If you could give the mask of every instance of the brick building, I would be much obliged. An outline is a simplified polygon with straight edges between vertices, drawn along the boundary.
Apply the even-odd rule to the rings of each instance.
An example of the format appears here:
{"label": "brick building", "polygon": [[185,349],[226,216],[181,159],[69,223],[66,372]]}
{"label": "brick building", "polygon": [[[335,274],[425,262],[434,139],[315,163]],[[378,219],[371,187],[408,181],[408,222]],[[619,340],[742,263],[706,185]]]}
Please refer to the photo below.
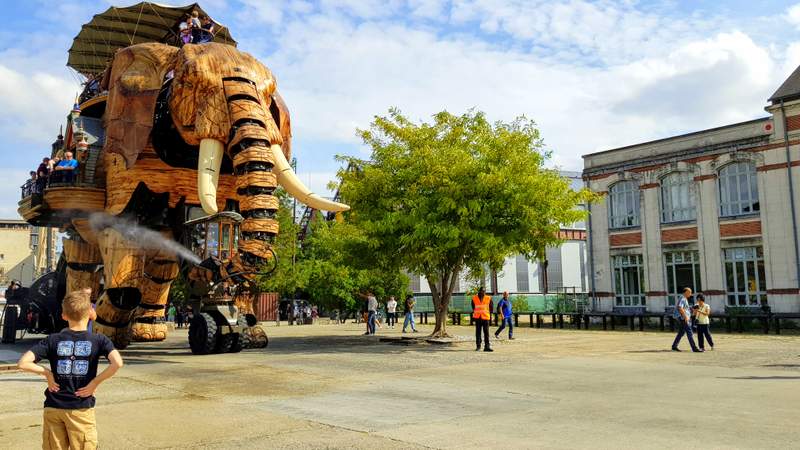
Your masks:
{"label": "brick building", "polygon": [[773,312],[799,312],[800,304],[797,217],[800,204],[800,84],[799,67],[768,100],[768,117],[586,155],[583,176],[589,188],[603,196],[602,200],[590,206],[589,235],[590,288],[596,308],[602,310],[645,309],[656,313],[670,308],[685,285],[705,294],[713,308],[757,308],[768,304]]}

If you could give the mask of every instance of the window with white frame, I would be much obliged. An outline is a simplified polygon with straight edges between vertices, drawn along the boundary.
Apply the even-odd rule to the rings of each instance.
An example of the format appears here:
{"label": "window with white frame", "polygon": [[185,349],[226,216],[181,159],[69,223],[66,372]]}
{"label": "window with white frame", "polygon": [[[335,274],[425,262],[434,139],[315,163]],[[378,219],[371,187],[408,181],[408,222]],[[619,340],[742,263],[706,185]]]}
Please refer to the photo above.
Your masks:
{"label": "window with white frame", "polygon": [[517,255],[515,263],[516,271],[516,284],[517,292],[521,292],[523,293],[530,292],[529,281],[529,264],[527,258],[523,255]]}
{"label": "window with white frame", "polygon": [[727,165],[720,169],[718,182],[720,205],[720,216],[725,217],[757,213],[760,209],[758,193],[756,169],[754,164],[750,162],[735,162]]}
{"label": "window with white frame", "polygon": [[641,223],[639,217],[640,203],[639,190],[637,184],[632,181],[625,181],[614,184],[609,191],[609,228],[624,228],[637,226]]}
{"label": "window with white frame", "polygon": [[615,303],[617,307],[640,306],[645,306],[644,270],[642,260],[642,255],[621,255],[612,257],[612,264],[614,276],[615,298]]}
{"label": "window with white frame", "polygon": [[695,195],[693,184],[693,178],[689,172],[672,172],[661,179],[660,192],[662,223],[667,223],[694,220],[696,216]]}
{"label": "window with white frame", "polygon": [[728,306],[759,306],[766,303],[767,299],[763,251],[761,247],[745,247],[741,248],[731,248],[723,250],[723,259],[725,268],[727,299]]}
{"label": "window with white frame", "polygon": [[699,251],[675,251],[664,253],[664,258],[666,273],[668,300],[668,305],[673,306],[677,297],[682,294],[684,288],[689,287],[695,292],[701,292],[702,290],[700,275]]}

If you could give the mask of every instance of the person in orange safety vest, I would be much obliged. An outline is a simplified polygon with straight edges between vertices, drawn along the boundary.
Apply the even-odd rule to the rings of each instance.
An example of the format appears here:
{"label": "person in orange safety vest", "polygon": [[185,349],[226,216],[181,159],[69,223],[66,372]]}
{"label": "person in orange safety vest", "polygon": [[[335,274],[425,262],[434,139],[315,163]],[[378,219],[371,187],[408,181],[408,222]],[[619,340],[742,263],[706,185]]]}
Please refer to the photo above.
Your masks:
{"label": "person in orange safety vest", "polygon": [[476,338],[476,351],[479,351],[481,346],[481,333],[483,333],[483,340],[485,341],[484,352],[492,352],[489,337],[489,326],[493,304],[490,296],[486,295],[485,290],[482,286],[476,295],[472,297],[472,315],[475,326]]}

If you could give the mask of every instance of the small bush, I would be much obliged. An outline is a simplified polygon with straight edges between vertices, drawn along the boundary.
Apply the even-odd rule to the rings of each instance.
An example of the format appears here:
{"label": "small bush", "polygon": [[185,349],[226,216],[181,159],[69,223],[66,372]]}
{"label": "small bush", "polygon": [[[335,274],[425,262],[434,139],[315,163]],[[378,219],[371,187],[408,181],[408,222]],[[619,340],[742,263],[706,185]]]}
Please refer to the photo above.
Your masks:
{"label": "small bush", "polygon": [[518,313],[530,311],[527,297],[522,295],[519,295],[512,297],[512,307],[513,311]]}

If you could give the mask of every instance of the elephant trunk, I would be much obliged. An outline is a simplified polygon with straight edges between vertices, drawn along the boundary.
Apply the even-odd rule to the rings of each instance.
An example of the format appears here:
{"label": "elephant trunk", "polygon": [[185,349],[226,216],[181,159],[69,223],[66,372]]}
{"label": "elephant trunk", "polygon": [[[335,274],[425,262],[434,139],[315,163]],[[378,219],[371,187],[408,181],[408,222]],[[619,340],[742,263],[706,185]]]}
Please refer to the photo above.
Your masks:
{"label": "elephant trunk", "polygon": [[267,109],[254,88],[254,84],[245,79],[236,78],[224,80],[224,84],[232,128],[226,154],[232,159],[236,180],[236,186],[240,212],[244,218],[241,227],[241,239],[238,243],[239,253],[244,263],[253,266],[259,265],[272,256],[270,245],[279,230],[277,221],[274,217],[279,205],[278,198],[272,195],[277,185],[277,179],[272,170],[274,165],[273,146],[279,149],[282,141],[279,131],[272,120],[267,114]]}

